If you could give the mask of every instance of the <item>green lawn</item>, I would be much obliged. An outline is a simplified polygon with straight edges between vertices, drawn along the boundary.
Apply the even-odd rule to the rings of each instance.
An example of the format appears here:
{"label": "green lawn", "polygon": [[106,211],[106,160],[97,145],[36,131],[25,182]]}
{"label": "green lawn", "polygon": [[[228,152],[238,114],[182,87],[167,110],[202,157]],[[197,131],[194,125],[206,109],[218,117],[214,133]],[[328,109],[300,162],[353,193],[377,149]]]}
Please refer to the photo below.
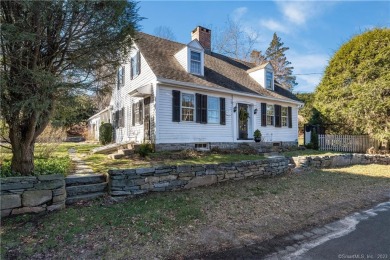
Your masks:
{"label": "green lawn", "polygon": [[345,153],[329,151],[323,151],[310,149],[306,149],[304,150],[300,150],[284,152],[282,154],[287,157],[305,156],[318,155],[324,155],[322,156],[328,155],[328,156],[330,155],[345,154]]}
{"label": "green lawn", "polygon": [[98,154],[86,155],[83,158],[90,167],[96,172],[102,173],[106,172],[110,169],[120,169],[133,168],[148,167],[164,165],[175,165],[198,164],[208,164],[227,163],[248,160],[254,160],[263,159],[265,158],[261,155],[227,154],[199,153],[194,153],[185,159],[172,159],[177,152],[160,152],[148,154],[150,155],[145,158],[143,158],[136,156],[132,158],[119,159],[115,160],[110,159],[107,155]]}
{"label": "green lawn", "polygon": [[306,173],[286,175],[277,178],[259,179],[250,179],[177,192],[155,193],[117,203],[107,200],[96,200],[82,206],[71,206],[62,211],[41,215],[28,215],[2,219],[1,224],[1,259],[48,258],[83,258],[92,259],[99,258],[116,259],[120,258],[149,259],[158,258],[181,259],[188,254],[222,249],[254,242],[260,242],[273,237],[324,224],[386,199],[390,186],[389,166],[377,165],[367,165],[334,169],[318,170]]}

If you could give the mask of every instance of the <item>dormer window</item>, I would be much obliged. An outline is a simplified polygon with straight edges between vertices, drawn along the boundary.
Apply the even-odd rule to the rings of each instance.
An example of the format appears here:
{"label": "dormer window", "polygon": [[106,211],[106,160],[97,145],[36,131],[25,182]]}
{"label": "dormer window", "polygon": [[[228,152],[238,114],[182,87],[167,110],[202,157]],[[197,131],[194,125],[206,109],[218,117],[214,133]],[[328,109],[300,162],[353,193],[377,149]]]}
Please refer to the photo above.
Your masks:
{"label": "dormer window", "polygon": [[273,73],[269,71],[266,71],[266,88],[272,90],[273,88]]}
{"label": "dormer window", "polygon": [[200,75],[201,73],[201,53],[197,52],[191,50],[190,53],[190,59],[191,57],[190,66],[190,73],[196,74]]}

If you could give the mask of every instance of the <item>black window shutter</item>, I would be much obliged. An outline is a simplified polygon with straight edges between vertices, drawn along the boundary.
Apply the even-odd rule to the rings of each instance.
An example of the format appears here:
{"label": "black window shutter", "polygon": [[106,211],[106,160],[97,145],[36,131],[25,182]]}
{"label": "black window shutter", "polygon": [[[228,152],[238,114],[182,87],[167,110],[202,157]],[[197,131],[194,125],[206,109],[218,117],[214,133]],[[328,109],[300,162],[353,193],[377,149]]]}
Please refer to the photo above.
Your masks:
{"label": "black window shutter", "polygon": [[135,113],[136,105],[134,102],[132,105],[132,126],[135,126]]}
{"label": "black window shutter", "polygon": [[202,95],[197,93],[195,95],[196,100],[195,104],[196,102],[196,123],[200,123],[202,122],[201,117],[202,119]]}
{"label": "black window shutter", "polygon": [[172,121],[175,122],[180,122],[180,91],[174,90],[172,90]]}
{"label": "black window shutter", "polygon": [[274,105],[275,119],[275,127],[281,127],[281,106],[279,105]]}
{"label": "black window shutter", "polygon": [[291,128],[292,128],[292,107],[288,107],[288,127]]}
{"label": "black window shutter", "polygon": [[202,95],[201,98],[201,123],[206,124],[207,122],[207,95]]}
{"label": "black window shutter", "polygon": [[139,123],[142,124],[143,124],[143,100],[140,100],[139,103]]}
{"label": "black window shutter", "polygon": [[119,110],[115,112],[115,128],[119,128]]}
{"label": "black window shutter", "polygon": [[138,74],[137,74],[138,76],[141,72],[141,56],[139,50],[137,53],[137,70]]}
{"label": "black window shutter", "polygon": [[266,103],[261,103],[261,126],[266,126],[267,124],[267,111],[266,107],[267,107]]}
{"label": "black window shutter", "polygon": [[225,98],[220,98],[220,124],[222,125],[226,125],[226,113],[225,102]]}

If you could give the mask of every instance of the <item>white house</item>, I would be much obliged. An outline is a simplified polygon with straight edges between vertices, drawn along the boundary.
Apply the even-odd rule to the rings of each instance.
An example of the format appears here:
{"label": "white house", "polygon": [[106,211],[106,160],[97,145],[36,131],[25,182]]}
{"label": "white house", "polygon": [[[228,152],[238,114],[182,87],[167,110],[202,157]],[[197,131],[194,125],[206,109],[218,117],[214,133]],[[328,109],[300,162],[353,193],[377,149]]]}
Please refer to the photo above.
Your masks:
{"label": "white house", "polygon": [[[138,34],[128,60],[118,71],[117,83],[113,91],[110,105],[112,122],[115,129],[115,143],[133,142],[137,143],[148,142],[155,144],[156,150],[168,150],[188,148],[208,148],[212,146],[231,147],[243,142],[253,143],[253,133],[257,128],[261,131],[264,142],[275,144],[296,145],[298,137],[298,108],[303,104],[290,92],[282,88],[275,80],[272,66],[268,63],[259,66],[211,52],[211,30],[199,26],[192,31],[192,39],[187,45],[142,33]],[[90,122],[97,117],[92,115]]]}

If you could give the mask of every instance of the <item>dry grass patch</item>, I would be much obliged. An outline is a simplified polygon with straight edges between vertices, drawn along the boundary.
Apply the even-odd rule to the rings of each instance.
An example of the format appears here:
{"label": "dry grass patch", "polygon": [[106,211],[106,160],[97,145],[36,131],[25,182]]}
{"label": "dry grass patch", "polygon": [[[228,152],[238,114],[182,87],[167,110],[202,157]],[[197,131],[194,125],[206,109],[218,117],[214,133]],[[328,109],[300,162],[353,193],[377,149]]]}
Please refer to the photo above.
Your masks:
{"label": "dry grass patch", "polygon": [[264,241],[274,237],[324,224],[387,199],[390,191],[390,166],[368,165],[333,169],[320,170],[299,174],[293,174],[271,179],[250,179],[222,184],[185,191],[153,194],[112,205],[106,201],[96,201],[84,207],[71,207],[63,211],[39,217],[29,216],[2,220],[2,258],[22,257],[51,258],[81,258],[94,259],[98,257],[112,259],[125,258],[130,259],[177,258],[202,252],[220,250]]}

